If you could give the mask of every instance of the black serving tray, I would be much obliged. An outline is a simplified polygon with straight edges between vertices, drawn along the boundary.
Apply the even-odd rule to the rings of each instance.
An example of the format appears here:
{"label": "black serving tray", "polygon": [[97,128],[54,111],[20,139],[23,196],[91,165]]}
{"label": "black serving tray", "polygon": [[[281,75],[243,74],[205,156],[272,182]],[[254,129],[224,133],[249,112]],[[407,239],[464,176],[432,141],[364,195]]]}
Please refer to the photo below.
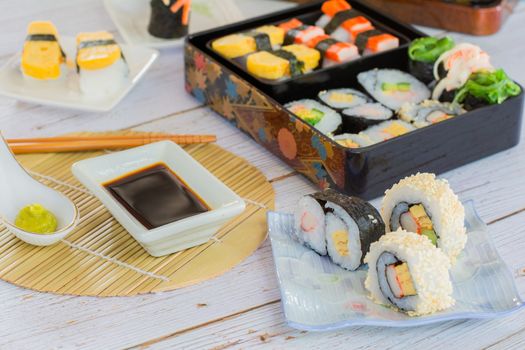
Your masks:
{"label": "black serving tray", "polygon": [[369,8],[362,1],[347,1],[377,24],[407,39],[405,44],[396,49],[370,56],[348,63],[319,70],[281,82],[269,84],[253,77],[234,63],[213,52],[208,45],[210,41],[225,35],[241,32],[260,25],[284,21],[293,17],[320,16],[321,1],[288,10],[189,36],[186,41],[185,54],[186,87],[189,92],[240,128],[258,142],[322,188],[331,187],[345,193],[368,199],[382,195],[384,191],[401,178],[419,171],[441,173],[516,145],[519,141],[523,101],[523,92],[499,105],[486,106],[453,118],[368,147],[353,149],[343,147],[298,118],[282,106],[288,102],[304,98],[314,98],[320,90],[343,87],[360,88],[356,78],[358,73],[375,68],[393,68],[408,71],[407,41],[420,37],[422,33],[387,16]]}

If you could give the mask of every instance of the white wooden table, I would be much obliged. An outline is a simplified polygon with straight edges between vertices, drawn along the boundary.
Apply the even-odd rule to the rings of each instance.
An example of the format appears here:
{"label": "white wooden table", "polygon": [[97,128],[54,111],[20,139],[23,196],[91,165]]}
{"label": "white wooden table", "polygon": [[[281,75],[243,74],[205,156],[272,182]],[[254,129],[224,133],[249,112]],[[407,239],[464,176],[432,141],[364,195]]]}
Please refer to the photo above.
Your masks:
{"label": "white wooden table", "polygon": [[[0,349],[50,349],[177,348],[214,349],[259,347],[278,348],[337,348],[422,349],[443,347],[468,349],[487,348],[525,348],[525,312],[519,312],[507,318],[482,321],[455,321],[416,328],[397,329],[360,327],[322,334],[297,331],[285,326],[269,242],[265,242],[252,256],[228,273],[204,283],[172,292],[125,298],[102,298],[59,296],[31,291],[0,281]],[[139,130],[218,134],[218,144],[245,158],[264,172],[275,188],[278,210],[290,210],[301,194],[314,191],[314,187],[306,180],[224,120],[186,94],[183,88],[183,67],[181,50],[162,51],[161,57],[139,85],[112,112],[99,114],[85,113],[27,104],[0,97],[0,128],[7,137],[47,136],[76,131],[116,130],[131,128]],[[480,214],[489,225],[490,232],[502,256],[513,271],[525,267],[525,141],[516,147],[444,174],[462,200],[474,199]],[[100,1],[92,0],[1,0],[0,7],[1,30],[0,35],[0,60],[4,61],[21,48],[27,23],[31,20],[50,19],[58,25],[62,33],[71,35],[82,30],[115,29]],[[525,4],[521,3],[501,32],[494,36],[477,38],[450,33],[457,40],[466,40],[480,45],[490,53],[494,64],[503,67],[512,78],[525,85]],[[525,277],[516,277],[520,293],[525,296]],[[428,30],[433,34],[440,31]]]}

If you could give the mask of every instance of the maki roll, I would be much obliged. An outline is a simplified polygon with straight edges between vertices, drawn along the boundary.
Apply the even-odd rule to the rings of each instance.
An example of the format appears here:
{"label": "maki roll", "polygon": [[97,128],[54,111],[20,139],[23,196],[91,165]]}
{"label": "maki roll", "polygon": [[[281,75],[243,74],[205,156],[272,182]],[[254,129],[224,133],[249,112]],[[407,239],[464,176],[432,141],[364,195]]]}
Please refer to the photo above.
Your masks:
{"label": "maki roll", "polygon": [[359,32],[356,36],[354,42],[358,49],[361,54],[366,55],[377,53],[393,49],[399,47],[399,39],[396,37],[390,34],[374,28],[370,28],[370,29]]}
{"label": "maki roll", "polygon": [[298,117],[314,127],[324,134],[329,134],[334,132],[341,126],[341,118],[340,114],[316,101],[307,99],[291,102],[285,105],[287,109]]}
{"label": "maki roll", "polygon": [[393,112],[379,103],[367,103],[343,110],[342,114],[343,120],[343,130],[353,133],[358,133],[366,129],[371,126],[378,124],[387,120],[393,116]]}
{"label": "maki roll", "polygon": [[272,80],[277,80],[285,78],[298,76],[308,72],[318,67],[320,60],[320,52],[303,45],[292,44],[294,45],[283,46],[280,50],[270,52],[266,51],[262,51],[248,55],[246,60],[246,64],[248,72],[257,77]]}
{"label": "maki roll", "polygon": [[344,134],[338,135],[334,137],[334,140],[339,144],[345,147],[350,148],[356,148],[365,147],[370,145],[374,143],[365,135],[361,134],[354,134],[346,133]]}
{"label": "maki roll", "polygon": [[341,110],[358,106],[366,103],[370,101],[370,100],[366,95],[359,91],[354,89],[346,88],[342,88],[338,89],[334,89],[321,91],[318,95],[318,99],[330,107],[336,110]]}
{"label": "maki roll", "polygon": [[340,41],[353,43],[358,33],[371,29],[373,29],[372,23],[358,11],[353,10],[347,2],[343,0],[331,0],[323,3],[321,10],[322,10],[323,14],[316,23],[317,26],[324,28],[325,32]]}
{"label": "maki roll", "polygon": [[25,41],[21,58],[20,68],[24,76],[36,80],[56,80],[62,76],[62,70],[65,69],[66,56],[58,41],[58,33],[56,28],[51,22],[45,21],[36,21],[30,23],[27,29],[27,36]]}
{"label": "maki roll", "polygon": [[370,251],[366,256],[365,261],[368,265],[368,272],[365,281],[365,288],[369,291],[371,299],[376,303],[387,306],[406,313],[410,316],[417,316],[434,313],[448,308],[454,305],[455,301],[452,296],[453,289],[449,273],[450,263],[446,255],[428,240],[415,233],[402,230],[386,234],[370,246]]}
{"label": "maki roll", "polygon": [[466,112],[459,104],[452,103],[444,103],[433,100],[426,100],[418,104],[408,103],[404,104],[398,112],[399,118],[408,122],[412,123],[415,127],[420,128],[446,120],[462,114]]}
{"label": "maki roll", "polygon": [[426,37],[415,39],[410,45],[408,50],[409,60],[409,70],[412,75],[426,84],[431,83],[434,79],[433,68],[436,61],[444,52],[454,48],[454,43],[453,39],[447,36],[442,38]]}
{"label": "maki roll", "polygon": [[120,89],[128,74],[128,67],[120,47],[113,38],[113,35],[107,32],[94,32],[90,33],[81,33],[76,36],[77,50],[76,62],[81,92],[90,97],[100,97],[113,94]]}
{"label": "maki roll", "polygon": [[[452,92],[461,87],[466,83],[472,73],[483,71],[491,72],[495,70],[490,62],[490,56],[478,46],[466,43],[460,43],[450,50],[442,54],[434,64],[433,70],[434,78],[438,81],[432,93],[432,99],[450,102],[450,97],[444,99],[442,95],[448,92]],[[442,74],[439,73],[442,69]]]}
{"label": "maki roll", "polygon": [[153,36],[165,39],[171,39],[183,37],[187,35],[188,31],[189,18],[190,14],[191,0],[150,0],[151,12],[148,28],[148,32]]}
{"label": "maki roll", "polygon": [[300,20],[294,18],[290,20],[279,25],[279,28],[283,29],[286,33],[284,39],[284,45],[297,44],[305,44],[314,38],[325,34],[324,30],[320,27],[308,25],[303,24]]}
{"label": "maki roll", "polygon": [[411,124],[401,120],[394,120],[390,121],[385,121],[378,124],[370,127],[364,131],[361,132],[361,134],[365,135],[371,139],[373,143],[377,143],[388,140],[407,133],[415,129]]}
{"label": "maki roll", "polygon": [[342,267],[349,270],[355,270],[361,265],[371,243],[378,240],[385,232],[384,224],[377,210],[370,204],[358,198],[345,196],[333,190],[329,189],[324,191],[305,196],[300,200],[294,213],[295,233],[295,239],[322,255],[328,254],[333,262]]}
{"label": "maki roll", "polygon": [[400,228],[425,236],[432,244],[440,248],[453,264],[463,249],[467,240],[466,229],[464,225],[465,212],[461,203],[449,186],[448,181],[437,179],[434,174],[426,173],[419,173],[403,179],[385,192],[381,207],[381,214],[386,224],[387,231],[395,231]]}
{"label": "maki roll", "polygon": [[321,53],[323,58],[322,65],[323,67],[327,67],[351,61],[360,57],[357,47],[353,44],[339,41],[330,37],[331,36],[324,34],[326,35],[321,35],[309,41],[306,45],[317,50]]}
{"label": "maki roll", "polygon": [[231,59],[238,58],[257,51],[269,51],[279,49],[284,40],[284,30],[275,26],[262,26],[249,32],[238,34],[233,34],[222,37],[213,41],[211,45],[213,50],[225,57]]}
{"label": "maki roll", "polygon": [[396,69],[375,69],[359,73],[357,77],[359,82],[374,99],[389,108],[396,111],[406,102],[418,103],[430,97],[430,91],[427,86],[409,74]]}
{"label": "maki roll", "polygon": [[501,104],[508,98],[519,95],[521,91],[521,87],[510,79],[502,69],[498,69],[492,72],[486,71],[477,72],[471,75],[463,87],[458,90],[455,95],[454,102],[459,103],[463,103],[466,109],[470,110],[479,107],[492,104]]}

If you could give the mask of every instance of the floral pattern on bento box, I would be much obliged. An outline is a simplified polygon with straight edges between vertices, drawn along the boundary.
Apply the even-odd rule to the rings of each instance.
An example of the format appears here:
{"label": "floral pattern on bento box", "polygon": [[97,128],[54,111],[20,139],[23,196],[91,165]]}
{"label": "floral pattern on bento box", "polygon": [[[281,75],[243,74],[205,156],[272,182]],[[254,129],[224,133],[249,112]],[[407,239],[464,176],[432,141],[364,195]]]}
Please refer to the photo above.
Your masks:
{"label": "floral pattern on bento box", "polygon": [[343,190],[345,186],[345,174],[344,170],[345,152],[343,148],[338,146],[304,122],[290,113],[268,97],[257,90],[227,69],[214,62],[201,51],[187,44],[185,51],[186,90],[202,103],[209,105],[212,109],[248,134],[255,140],[322,188],[333,187]]}

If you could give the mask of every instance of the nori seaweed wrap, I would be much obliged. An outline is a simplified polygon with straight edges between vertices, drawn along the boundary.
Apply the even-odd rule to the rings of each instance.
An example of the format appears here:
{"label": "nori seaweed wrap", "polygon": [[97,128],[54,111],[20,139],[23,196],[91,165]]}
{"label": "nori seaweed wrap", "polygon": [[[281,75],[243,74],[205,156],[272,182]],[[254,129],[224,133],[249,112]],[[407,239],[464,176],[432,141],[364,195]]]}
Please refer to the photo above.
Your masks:
{"label": "nori seaweed wrap", "polygon": [[159,38],[170,39],[185,37],[188,33],[189,16],[191,0],[150,0],[151,10],[151,15],[148,27],[148,32],[152,35]]}
{"label": "nori seaweed wrap", "polygon": [[[409,69],[410,73],[420,80],[427,84],[431,83],[434,80],[433,71],[434,64],[440,55],[454,47],[454,41],[449,37],[444,37],[439,39],[434,37],[426,37],[422,38],[418,38],[411,43],[408,50],[409,58]],[[446,75],[446,73],[442,67],[439,75]]]}

